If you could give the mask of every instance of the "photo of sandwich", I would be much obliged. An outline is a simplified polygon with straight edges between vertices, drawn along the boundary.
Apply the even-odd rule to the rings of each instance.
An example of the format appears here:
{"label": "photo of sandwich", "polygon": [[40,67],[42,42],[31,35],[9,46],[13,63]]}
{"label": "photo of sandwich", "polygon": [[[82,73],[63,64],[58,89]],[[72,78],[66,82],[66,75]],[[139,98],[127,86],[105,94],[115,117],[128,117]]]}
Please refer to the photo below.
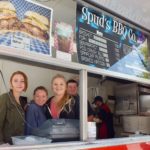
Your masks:
{"label": "photo of sandwich", "polygon": [[22,31],[30,35],[35,38],[39,39],[43,41],[45,41],[49,40],[49,20],[44,16],[39,14],[39,13],[32,11],[27,11],[24,16],[24,19],[22,19],[22,24],[20,28],[20,31]]}
{"label": "photo of sandwich", "polygon": [[0,1],[0,33],[9,32],[15,31],[19,29],[20,24],[21,24],[17,17],[16,12],[16,10],[12,3],[11,3],[8,1]]}
{"label": "photo of sandwich", "polygon": [[51,46],[51,42],[52,22],[53,10],[50,8],[44,6],[44,5],[40,4],[27,0],[0,0],[0,46],[5,46],[8,48],[13,49],[11,48],[16,49],[30,51],[42,54],[51,55],[52,55]]}

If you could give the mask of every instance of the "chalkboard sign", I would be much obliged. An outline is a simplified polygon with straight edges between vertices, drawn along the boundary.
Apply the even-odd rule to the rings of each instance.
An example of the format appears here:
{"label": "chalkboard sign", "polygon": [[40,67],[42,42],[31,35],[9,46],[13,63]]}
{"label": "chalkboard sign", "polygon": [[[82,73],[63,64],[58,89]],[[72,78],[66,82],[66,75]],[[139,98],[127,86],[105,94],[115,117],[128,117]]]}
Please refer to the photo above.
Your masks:
{"label": "chalkboard sign", "polygon": [[78,2],[77,7],[77,30],[76,34],[77,42],[77,47],[78,57],[79,63],[101,68],[117,72],[123,73],[140,77],[145,78],[150,78],[148,58],[149,58],[148,53],[147,35],[140,31],[135,28],[129,26],[129,24],[122,21],[118,18],[102,11],[98,11],[91,7],[88,7]]}

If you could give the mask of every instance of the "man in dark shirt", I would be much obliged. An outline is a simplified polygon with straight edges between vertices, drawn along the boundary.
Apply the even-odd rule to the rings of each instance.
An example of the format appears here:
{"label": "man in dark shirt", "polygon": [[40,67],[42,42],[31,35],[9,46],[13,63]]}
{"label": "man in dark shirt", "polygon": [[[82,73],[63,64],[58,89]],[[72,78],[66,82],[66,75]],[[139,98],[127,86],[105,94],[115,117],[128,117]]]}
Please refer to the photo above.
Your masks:
{"label": "man in dark shirt", "polygon": [[[78,94],[78,82],[76,80],[72,79],[71,79],[67,81],[67,90],[68,94],[74,97],[77,102],[78,100],[79,102],[80,98]],[[88,121],[93,121],[94,115],[94,113],[91,107],[89,101],[88,104]]]}

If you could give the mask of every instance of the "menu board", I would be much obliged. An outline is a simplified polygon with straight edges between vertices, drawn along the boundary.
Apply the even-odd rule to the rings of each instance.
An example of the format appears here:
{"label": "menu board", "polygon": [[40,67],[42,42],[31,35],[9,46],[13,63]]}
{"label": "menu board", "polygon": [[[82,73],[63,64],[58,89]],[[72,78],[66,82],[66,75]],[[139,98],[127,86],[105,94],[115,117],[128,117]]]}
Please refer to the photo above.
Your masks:
{"label": "menu board", "polygon": [[51,54],[51,42],[50,44],[51,37],[51,31],[52,25],[51,27],[52,19],[52,9],[43,6],[29,1],[27,0],[7,0],[3,1],[0,1],[0,10],[1,8],[0,15],[0,45],[3,46],[9,47],[10,49],[13,48],[21,50],[36,52],[42,54],[52,55]]}
{"label": "menu board", "polygon": [[133,27],[124,21],[103,11],[98,11],[91,7],[87,7],[80,3],[77,3],[77,30],[76,34],[77,42],[77,48],[79,64],[80,63],[88,65],[113,71],[146,78],[150,78],[149,67],[149,58],[148,54],[149,54],[148,50],[147,37],[144,33]]}

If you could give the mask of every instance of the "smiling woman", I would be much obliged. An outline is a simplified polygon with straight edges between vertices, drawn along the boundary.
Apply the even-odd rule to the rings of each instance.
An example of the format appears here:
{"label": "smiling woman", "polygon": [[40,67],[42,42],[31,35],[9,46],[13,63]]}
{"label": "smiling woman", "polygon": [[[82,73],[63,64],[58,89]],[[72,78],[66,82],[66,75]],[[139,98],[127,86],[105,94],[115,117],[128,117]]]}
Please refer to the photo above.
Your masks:
{"label": "smiling woman", "polygon": [[56,119],[60,118],[69,119],[79,119],[79,102],[77,101],[71,96],[67,94],[67,87],[65,77],[63,75],[57,74],[59,75],[54,76],[51,83],[52,85],[52,90],[54,94],[54,96],[50,98],[49,99],[47,103],[47,110],[46,114],[48,119]]}
{"label": "smiling woman", "polygon": [[3,94],[0,97],[0,144],[7,143],[13,144],[12,143],[11,136],[14,136],[23,135],[24,131],[24,111],[21,105],[22,98],[21,95],[24,92],[22,91],[26,91],[28,84],[27,80],[27,76],[22,72],[21,71],[17,71],[12,74],[10,78],[10,86],[11,84],[10,90],[11,88],[10,92]]}

